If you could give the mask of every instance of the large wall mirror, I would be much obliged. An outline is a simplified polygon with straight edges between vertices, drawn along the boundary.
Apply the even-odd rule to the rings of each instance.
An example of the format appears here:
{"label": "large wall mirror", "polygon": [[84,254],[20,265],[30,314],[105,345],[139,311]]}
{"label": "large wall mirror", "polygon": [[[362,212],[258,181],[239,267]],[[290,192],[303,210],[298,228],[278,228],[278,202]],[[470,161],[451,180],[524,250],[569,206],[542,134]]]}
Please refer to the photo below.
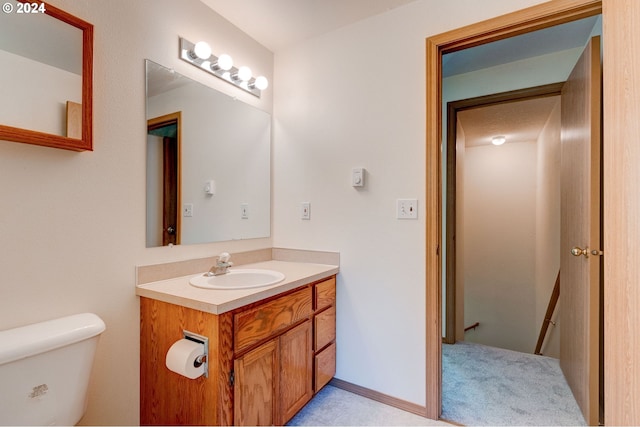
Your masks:
{"label": "large wall mirror", "polygon": [[147,99],[147,214],[146,247],[152,247],[179,244],[194,244],[266,237],[270,236],[270,182],[271,116],[265,112],[188,78],[168,68],[147,60],[146,65]]}
{"label": "large wall mirror", "polygon": [[3,0],[3,10],[0,14],[0,111],[0,140],[19,142],[78,151],[92,150],[92,90],[93,68],[93,25],[45,2],[31,2],[11,0]]}

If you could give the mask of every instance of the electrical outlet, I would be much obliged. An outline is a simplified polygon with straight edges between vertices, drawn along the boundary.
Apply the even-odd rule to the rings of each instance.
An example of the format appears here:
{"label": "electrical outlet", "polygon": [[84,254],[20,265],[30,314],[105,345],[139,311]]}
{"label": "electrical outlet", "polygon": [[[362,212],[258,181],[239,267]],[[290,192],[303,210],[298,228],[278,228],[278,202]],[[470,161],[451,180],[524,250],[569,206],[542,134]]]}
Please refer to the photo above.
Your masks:
{"label": "electrical outlet", "polygon": [[301,205],[300,217],[304,220],[310,220],[310,202],[302,202]]}
{"label": "electrical outlet", "polygon": [[417,199],[397,199],[397,219],[418,219],[418,208]]}

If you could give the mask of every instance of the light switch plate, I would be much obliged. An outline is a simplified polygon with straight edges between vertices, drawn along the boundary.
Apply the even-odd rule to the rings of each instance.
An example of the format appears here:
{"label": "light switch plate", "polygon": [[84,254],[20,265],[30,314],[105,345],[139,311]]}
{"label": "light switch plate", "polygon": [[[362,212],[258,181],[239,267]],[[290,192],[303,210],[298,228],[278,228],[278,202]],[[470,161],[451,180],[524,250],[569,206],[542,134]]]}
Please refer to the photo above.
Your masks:
{"label": "light switch plate", "polygon": [[306,220],[310,220],[310,202],[302,202],[301,204],[300,215],[301,219]]}
{"label": "light switch plate", "polygon": [[397,219],[418,219],[418,204],[417,199],[397,199]]}
{"label": "light switch plate", "polygon": [[355,187],[363,187],[364,185],[364,168],[353,168],[352,171],[352,186]]}
{"label": "light switch plate", "polygon": [[187,203],[183,205],[183,217],[193,217],[193,204],[189,203]]}
{"label": "light switch plate", "polygon": [[213,180],[209,180],[205,182],[204,190],[206,195],[215,195],[216,189],[215,181]]}
{"label": "light switch plate", "polygon": [[241,203],[241,219],[248,219],[249,217],[249,204],[247,203]]}

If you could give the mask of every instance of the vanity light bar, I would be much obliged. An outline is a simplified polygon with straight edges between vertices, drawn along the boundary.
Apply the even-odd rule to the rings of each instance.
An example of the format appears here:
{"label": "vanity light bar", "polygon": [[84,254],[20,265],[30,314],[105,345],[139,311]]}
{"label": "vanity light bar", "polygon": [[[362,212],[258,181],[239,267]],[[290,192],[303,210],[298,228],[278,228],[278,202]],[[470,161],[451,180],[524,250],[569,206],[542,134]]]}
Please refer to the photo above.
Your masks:
{"label": "vanity light bar", "polygon": [[180,38],[180,59],[189,63],[254,95],[260,98],[262,89],[263,91],[268,85],[268,81],[264,76],[252,77],[251,71],[248,67],[244,66],[238,68],[232,65],[232,58],[228,55],[224,54],[217,57],[211,53],[211,48],[204,42],[199,42],[195,44],[181,37]]}

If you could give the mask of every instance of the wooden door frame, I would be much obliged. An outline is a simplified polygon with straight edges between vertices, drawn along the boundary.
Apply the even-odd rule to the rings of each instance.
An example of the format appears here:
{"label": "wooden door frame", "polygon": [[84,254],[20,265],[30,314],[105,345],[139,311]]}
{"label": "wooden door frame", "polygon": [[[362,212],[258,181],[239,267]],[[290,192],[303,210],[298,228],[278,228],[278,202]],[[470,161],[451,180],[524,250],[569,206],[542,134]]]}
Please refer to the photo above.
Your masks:
{"label": "wooden door frame", "polygon": [[176,159],[177,163],[176,168],[177,177],[176,182],[177,191],[176,196],[177,211],[176,220],[176,243],[177,245],[181,244],[182,225],[181,202],[182,198],[181,185],[181,174],[182,147],[181,132],[182,126],[181,111],[171,113],[153,118],[147,120],[147,127],[148,131],[151,129],[156,128],[176,123],[177,127],[176,148]]}
{"label": "wooden door frame", "polygon": [[559,96],[564,82],[558,82],[544,85],[453,101],[447,103],[447,109],[446,124],[447,128],[446,157],[446,203],[445,212],[446,222],[445,239],[446,243],[445,268],[446,318],[444,343],[454,344],[457,338],[456,311],[457,313],[456,293],[457,285],[456,280],[457,246],[455,237],[457,233],[456,227],[457,211],[457,156],[456,152],[457,130],[457,112],[480,107],[486,107],[505,103],[522,101],[551,96]]}
{"label": "wooden door frame", "polygon": [[442,55],[448,53],[515,36],[602,13],[602,0],[555,0],[427,38],[426,43],[426,193],[425,199],[427,209],[426,222],[426,254],[425,258],[426,280],[426,417],[438,420],[441,412],[442,372],[442,260],[440,254],[440,248],[442,244],[442,161],[441,156],[442,134]]}

